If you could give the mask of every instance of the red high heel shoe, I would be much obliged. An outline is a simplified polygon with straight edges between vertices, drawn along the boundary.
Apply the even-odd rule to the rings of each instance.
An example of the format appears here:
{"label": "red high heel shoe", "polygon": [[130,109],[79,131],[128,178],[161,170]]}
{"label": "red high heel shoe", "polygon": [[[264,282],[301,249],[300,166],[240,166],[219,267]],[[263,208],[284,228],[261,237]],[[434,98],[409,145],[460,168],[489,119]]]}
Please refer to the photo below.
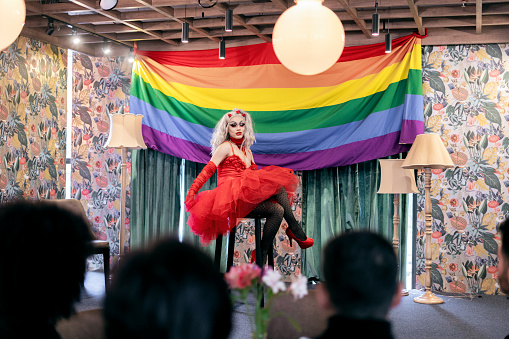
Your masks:
{"label": "red high heel shoe", "polygon": [[253,264],[253,263],[256,264],[256,249],[252,250],[250,259],[250,263]]}
{"label": "red high heel shoe", "polygon": [[290,229],[291,228],[286,228],[286,233],[289,239],[290,245],[291,247],[292,245],[292,239],[296,241],[300,247],[302,249],[306,249],[314,245],[314,239],[307,237],[304,241],[300,240],[297,238],[295,236]]}

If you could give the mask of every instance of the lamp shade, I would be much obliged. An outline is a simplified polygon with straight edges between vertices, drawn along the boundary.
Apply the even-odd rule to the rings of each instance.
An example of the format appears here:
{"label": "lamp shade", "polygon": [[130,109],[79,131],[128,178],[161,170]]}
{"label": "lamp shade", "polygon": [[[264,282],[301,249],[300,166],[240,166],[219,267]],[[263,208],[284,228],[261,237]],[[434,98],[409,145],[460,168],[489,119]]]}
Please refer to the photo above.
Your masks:
{"label": "lamp shade", "polygon": [[452,160],[439,135],[431,133],[429,134],[421,134],[417,136],[402,166],[402,167],[407,169],[430,168],[434,169],[455,167]]}
{"label": "lamp shade", "polygon": [[416,186],[414,174],[414,170],[400,168],[405,160],[403,159],[380,159],[381,175],[381,180],[379,189],[377,193],[398,194],[413,193],[417,193],[419,192]]}
{"label": "lamp shade", "polygon": [[26,11],[25,4],[24,0],[5,0],[1,1],[0,8],[0,31],[2,32],[0,35],[0,51],[5,49],[14,42],[21,32],[25,22],[26,15]]}
{"label": "lamp shade", "polygon": [[143,149],[147,148],[142,136],[142,123],[143,115],[137,115],[128,113],[130,114],[116,114],[110,115],[110,134],[105,147],[116,148],[120,148],[122,147],[134,149]]}
{"label": "lamp shade", "polygon": [[279,17],[274,27],[272,38],[275,53],[280,62],[288,69],[298,74],[305,75],[314,75],[325,71],[337,62],[343,50],[345,43],[345,34],[343,26],[337,15],[328,8],[322,5],[323,0],[296,0],[296,5],[289,8]]}

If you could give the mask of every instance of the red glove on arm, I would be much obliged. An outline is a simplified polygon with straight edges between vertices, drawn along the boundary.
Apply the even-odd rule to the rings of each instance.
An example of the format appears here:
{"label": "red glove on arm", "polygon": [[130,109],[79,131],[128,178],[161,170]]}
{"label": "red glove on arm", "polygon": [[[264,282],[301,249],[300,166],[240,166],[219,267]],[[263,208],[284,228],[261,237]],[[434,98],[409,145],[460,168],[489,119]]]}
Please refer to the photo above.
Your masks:
{"label": "red glove on arm", "polygon": [[188,210],[194,205],[194,198],[196,194],[200,189],[208,180],[215,172],[217,168],[214,162],[209,161],[194,181],[190,188],[185,200],[185,204]]}

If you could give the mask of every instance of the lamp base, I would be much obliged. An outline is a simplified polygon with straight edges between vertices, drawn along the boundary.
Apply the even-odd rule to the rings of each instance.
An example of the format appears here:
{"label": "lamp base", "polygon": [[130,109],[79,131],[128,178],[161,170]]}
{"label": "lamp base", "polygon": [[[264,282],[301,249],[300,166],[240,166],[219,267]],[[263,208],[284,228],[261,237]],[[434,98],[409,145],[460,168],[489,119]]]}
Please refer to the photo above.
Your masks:
{"label": "lamp base", "polygon": [[439,304],[444,303],[444,300],[441,298],[436,296],[430,291],[426,291],[424,294],[418,297],[414,298],[414,302],[424,304]]}
{"label": "lamp base", "polygon": [[404,296],[408,296],[409,294],[409,293],[406,289],[402,289],[401,291],[401,295]]}

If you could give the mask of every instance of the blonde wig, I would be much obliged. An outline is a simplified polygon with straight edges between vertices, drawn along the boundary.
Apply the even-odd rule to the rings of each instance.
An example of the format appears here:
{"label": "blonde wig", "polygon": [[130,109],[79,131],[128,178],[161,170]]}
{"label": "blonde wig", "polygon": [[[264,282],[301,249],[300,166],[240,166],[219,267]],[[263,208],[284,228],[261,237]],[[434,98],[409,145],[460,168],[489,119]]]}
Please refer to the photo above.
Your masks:
{"label": "blonde wig", "polygon": [[212,150],[211,154],[214,154],[217,148],[225,141],[231,140],[228,131],[228,125],[231,119],[235,117],[242,116],[245,120],[244,140],[242,145],[246,150],[250,150],[251,145],[256,142],[254,132],[253,126],[253,122],[249,113],[243,110],[235,108],[231,111],[223,115],[223,116],[216,125],[212,137],[211,142]]}

